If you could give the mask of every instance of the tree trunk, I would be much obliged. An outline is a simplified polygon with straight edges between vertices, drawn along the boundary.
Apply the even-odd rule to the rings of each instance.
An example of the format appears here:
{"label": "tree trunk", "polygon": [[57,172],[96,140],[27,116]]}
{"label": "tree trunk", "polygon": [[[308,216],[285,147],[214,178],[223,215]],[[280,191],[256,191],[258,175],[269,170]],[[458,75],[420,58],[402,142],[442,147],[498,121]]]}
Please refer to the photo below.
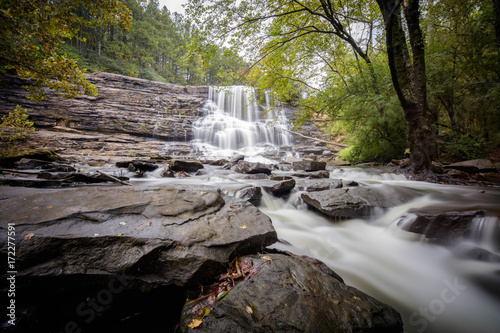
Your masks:
{"label": "tree trunk", "polygon": [[383,15],[386,31],[386,42],[389,66],[394,87],[403,110],[406,129],[407,142],[410,149],[410,159],[416,171],[425,171],[430,169],[432,161],[436,153],[436,136],[432,124],[432,115],[427,105],[424,41],[419,23],[419,5],[418,0],[407,0],[403,3],[405,20],[407,24],[412,54],[411,58],[406,42],[406,38],[401,19],[401,7],[403,0],[376,0]]}

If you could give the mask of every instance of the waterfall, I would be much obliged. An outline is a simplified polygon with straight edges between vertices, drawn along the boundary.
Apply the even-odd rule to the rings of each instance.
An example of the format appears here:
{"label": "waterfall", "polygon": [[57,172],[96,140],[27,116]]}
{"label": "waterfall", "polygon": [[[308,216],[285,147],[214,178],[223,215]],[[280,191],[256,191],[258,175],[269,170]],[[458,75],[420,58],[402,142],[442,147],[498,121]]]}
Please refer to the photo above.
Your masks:
{"label": "waterfall", "polygon": [[264,97],[264,105],[258,105],[255,89],[247,86],[231,86],[229,87],[209,87],[209,98],[204,108],[204,116],[195,121],[193,125],[194,138],[193,143],[205,156],[216,157],[228,157],[238,154],[243,154],[254,157],[265,151],[280,150],[281,146],[292,146],[292,137],[288,131],[288,124],[283,108],[272,107],[267,93]]}

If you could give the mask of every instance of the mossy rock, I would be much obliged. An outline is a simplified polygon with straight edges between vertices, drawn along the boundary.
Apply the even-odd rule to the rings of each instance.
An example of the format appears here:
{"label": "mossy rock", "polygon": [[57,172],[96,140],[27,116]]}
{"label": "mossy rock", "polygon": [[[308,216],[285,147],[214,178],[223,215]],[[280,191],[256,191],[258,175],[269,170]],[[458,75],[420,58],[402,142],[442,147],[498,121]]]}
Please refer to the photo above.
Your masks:
{"label": "mossy rock", "polygon": [[53,150],[43,149],[13,149],[11,150],[5,150],[0,153],[0,167],[11,168],[15,166],[15,163],[23,158],[34,159],[46,161],[56,161],[61,159],[59,155]]}

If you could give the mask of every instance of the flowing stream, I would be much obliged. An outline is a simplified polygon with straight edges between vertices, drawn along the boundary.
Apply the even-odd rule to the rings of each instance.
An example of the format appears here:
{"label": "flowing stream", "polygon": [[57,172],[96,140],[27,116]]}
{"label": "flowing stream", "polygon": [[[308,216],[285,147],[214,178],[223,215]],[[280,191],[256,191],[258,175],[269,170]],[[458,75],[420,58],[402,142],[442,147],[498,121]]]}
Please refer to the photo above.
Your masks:
{"label": "flowing stream", "polygon": [[[330,178],[356,181],[362,186],[374,187],[394,196],[401,192],[410,193],[414,199],[389,209],[374,210],[369,218],[335,221],[307,208],[300,198],[301,191],[295,190],[285,199],[264,193],[259,209],[271,218],[279,238],[285,241],[273,246],[282,249],[319,258],[344,278],[345,282],[392,306],[402,314],[406,332],[500,333],[500,197],[500,188],[455,186],[411,181],[400,175],[389,173],[382,168],[332,168]],[[292,140],[286,129],[286,120],[279,109],[265,110],[257,104],[254,90],[238,86],[219,90],[211,88],[204,116],[194,123],[195,139],[193,143],[209,157],[230,157],[239,153],[255,159],[265,150],[291,144]],[[447,246],[430,242],[422,235],[405,231],[398,226],[413,222],[410,210],[429,207],[438,212],[482,210],[486,215],[472,221],[473,232],[466,238]],[[159,172],[137,182],[185,183],[212,185],[220,188],[228,195],[237,196],[240,189],[259,184],[260,180],[245,179],[243,175],[214,166],[207,166],[205,175],[181,179],[160,179]],[[275,171],[279,175],[291,175],[292,171]]]}

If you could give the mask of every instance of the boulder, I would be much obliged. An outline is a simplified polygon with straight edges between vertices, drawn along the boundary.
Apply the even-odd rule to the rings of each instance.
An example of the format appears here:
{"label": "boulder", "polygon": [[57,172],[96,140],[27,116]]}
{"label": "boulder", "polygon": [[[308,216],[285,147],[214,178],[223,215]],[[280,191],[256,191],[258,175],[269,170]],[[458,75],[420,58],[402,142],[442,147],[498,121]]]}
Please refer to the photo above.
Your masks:
{"label": "boulder", "polygon": [[489,172],[487,173],[479,173],[477,176],[477,180],[480,181],[499,182],[500,182],[500,174],[495,172]]}
{"label": "boulder", "polygon": [[[159,285],[196,285],[218,273],[224,267],[228,260],[238,254],[255,253],[276,241],[276,233],[269,218],[246,201],[222,197],[218,190],[210,187],[172,187],[164,186],[140,188],[126,187],[90,187],[44,190],[17,188],[4,188],[0,202],[1,220],[5,223],[16,223],[16,267],[19,279],[26,277],[33,279],[39,277],[79,275],[107,276],[120,273],[131,278]],[[7,251],[6,237],[2,239],[2,251]]]}
{"label": "boulder", "polygon": [[199,161],[195,160],[191,160],[175,159],[176,160],[171,160],[168,162],[170,169],[174,170],[174,171],[195,172],[204,168],[203,163]]}
{"label": "boulder", "polygon": [[242,160],[239,160],[234,170],[235,172],[247,174],[256,174],[260,173],[267,174],[271,174],[273,168],[269,165],[258,162],[250,162]]}
{"label": "boulder", "polygon": [[474,174],[479,173],[498,172],[495,166],[490,160],[484,159],[475,159],[477,160],[472,160],[459,162],[451,164],[444,166],[444,168],[449,169],[454,169]]}
{"label": "boulder", "polygon": [[345,218],[356,218],[370,216],[373,212],[373,208],[388,208],[393,207],[408,201],[417,196],[408,190],[389,187],[377,188],[361,187],[354,187],[334,189],[315,192],[302,193],[302,199],[310,206],[331,217],[344,219]]}
{"label": "boulder", "polygon": [[275,196],[282,196],[288,194],[295,186],[295,181],[293,178],[284,176],[275,176],[271,177],[269,181],[262,185],[262,188]]}
{"label": "boulder", "polygon": [[256,206],[260,204],[262,196],[262,192],[260,187],[254,186],[249,186],[251,187],[246,187],[240,190],[236,191],[234,196],[237,198],[245,200],[251,203]]}
{"label": "boulder", "polygon": [[296,181],[296,188],[301,191],[314,192],[332,189],[342,188],[343,184],[341,180],[335,179],[300,179]]}
{"label": "boulder", "polygon": [[305,160],[302,161],[294,162],[293,161],[292,166],[293,170],[296,171],[302,170],[307,171],[316,171],[325,170],[326,166],[326,162],[320,162]]}
{"label": "boulder", "polygon": [[282,254],[249,255],[239,259],[239,263],[251,265],[250,271],[254,275],[238,283],[222,297],[205,307],[203,302],[186,303],[182,312],[180,330],[187,333],[193,331],[190,327],[197,325],[196,332],[399,332],[404,331],[400,314],[389,306],[340,281],[335,277],[321,270],[318,265],[312,265],[298,258]]}
{"label": "boulder", "polygon": [[440,212],[427,209],[420,210],[411,210],[406,214],[404,214],[396,224],[403,230],[424,235],[427,238],[438,242],[449,243],[462,239],[470,235],[472,230],[472,220],[479,218],[484,217],[484,211],[452,211]]}
{"label": "boulder", "polygon": [[140,171],[147,172],[156,170],[159,166],[153,163],[147,162],[148,161],[136,160],[132,160],[130,161],[124,161],[116,162],[115,164],[117,167],[128,168],[128,170],[132,172],[136,171]]}
{"label": "boulder", "polygon": [[305,171],[299,172],[292,174],[293,177],[304,178],[329,178],[330,174],[329,171],[324,170],[321,170],[317,171],[313,171],[307,172]]}

